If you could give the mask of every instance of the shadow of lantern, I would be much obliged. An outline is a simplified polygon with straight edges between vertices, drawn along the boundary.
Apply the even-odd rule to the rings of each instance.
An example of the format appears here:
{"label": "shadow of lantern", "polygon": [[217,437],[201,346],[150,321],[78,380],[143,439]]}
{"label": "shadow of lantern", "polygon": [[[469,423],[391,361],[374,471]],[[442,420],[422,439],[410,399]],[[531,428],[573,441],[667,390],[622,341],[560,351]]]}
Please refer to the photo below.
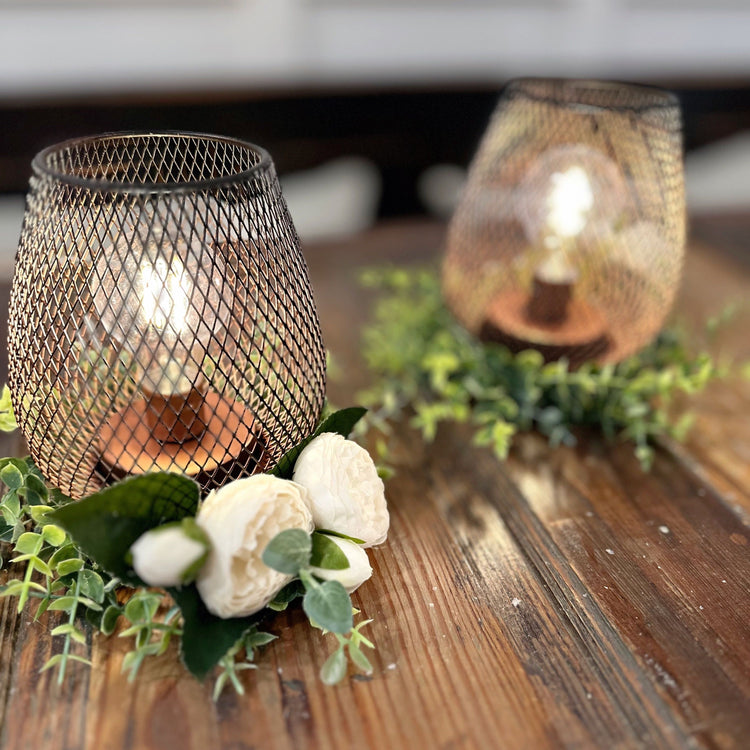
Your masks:
{"label": "shadow of lantern", "polygon": [[679,106],[674,96],[656,89],[603,82],[554,79],[521,79],[508,84],[471,166],[467,184],[450,226],[443,268],[443,290],[448,305],[462,324],[481,339],[502,343],[514,351],[535,347],[548,361],[566,357],[575,366],[589,359],[615,363],[643,347],[658,333],[672,305],[680,282],[685,242],[685,206]]}
{"label": "shadow of lantern", "polygon": [[35,160],[12,288],[9,327],[9,378],[15,412],[33,458],[51,483],[76,499],[116,479],[159,469],[193,476],[206,490],[234,478],[272,467],[281,456],[315,429],[325,395],[325,353],[308,274],[270,157],[260,148],[232,139],[185,133],[104,135],[67,142],[42,151]]}

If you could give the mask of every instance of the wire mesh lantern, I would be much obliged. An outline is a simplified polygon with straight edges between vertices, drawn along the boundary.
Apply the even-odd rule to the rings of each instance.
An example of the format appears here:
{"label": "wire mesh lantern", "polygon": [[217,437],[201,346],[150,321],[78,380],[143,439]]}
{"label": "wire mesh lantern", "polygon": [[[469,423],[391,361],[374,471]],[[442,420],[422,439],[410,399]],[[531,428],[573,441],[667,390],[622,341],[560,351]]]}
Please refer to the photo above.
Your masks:
{"label": "wire mesh lantern", "polygon": [[49,481],[76,499],[118,478],[158,470],[181,472],[195,478],[204,488],[220,486],[229,479],[270,468],[284,453],[313,431],[322,408],[325,390],[325,352],[307,270],[271,159],[264,150],[240,141],[198,134],[167,133],[159,134],[111,134],[66,142],[46,149],[35,158],[11,295],[9,329],[9,379],[16,416],[35,461]]}
{"label": "wire mesh lantern", "polygon": [[603,82],[554,79],[521,79],[508,84],[472,164],[466,187],[450,225],[443,268],[443,289],[449,307],[468,329],[485,340],[500,342],[514,351],[535,347],[548,361],[566,357],[573,366],[590,359],[615,363],[643,347],[659,332],[679,286],[685,246],[685,205],[679,104],[671,94],[652,88]]}

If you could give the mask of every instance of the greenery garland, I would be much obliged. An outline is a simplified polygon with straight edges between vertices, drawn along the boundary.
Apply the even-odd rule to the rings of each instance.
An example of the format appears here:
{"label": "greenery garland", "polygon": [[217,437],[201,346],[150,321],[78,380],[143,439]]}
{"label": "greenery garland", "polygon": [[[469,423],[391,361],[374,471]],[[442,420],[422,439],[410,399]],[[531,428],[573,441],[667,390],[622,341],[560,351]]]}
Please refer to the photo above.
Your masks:
{"label": "greenery garland", "polygon": [[[213,695],[216,700],[228,682],[241,694],[245,692],[238,673],[253,668],[257,651],[277,637],[260,629],[260,623],[299,598],[311,625],[335,636],[338,646],[321,668],[321,681],[332,685],[345,677],[348,657],[359,670],[370,673],[373,669],[362,649],[375,647],[360,631],[372,620],[353,623],[354,610],[348,593],[337,580],[320,580],[313,569],[343,570],[350,565],[344,553],[328,538],[333,535],[358,543],[362,541],[333,531],[307,533],[300,529],[289,529],[272,538],[262,555],[264,564],[293,578],[265,609],[252,616],[223,619],[209,613],[192,583],[162,591],[148,586],[133,573],[127,550],[146,530],[173,524],[192,525],[201,501],[198,484],[183,475],[159,472],[126,479],[77,502],[48,485],[31,458],[0,458],[0,480],[5,486],[0,501],[0,541],[12,564],[25,564],[22,578],[10,578],[0,589],[0,597],[17,597],[19,614],[32,600],[37,602],[33,615],[36,619],[49,610],[64,613],[64,621],[52,629],[50,635],[63,638],[62,649],[44,664],[41,671],[56,668],[58,685],[63,682],[71,662],[91,665],[88,659],[76,652],[76,644],[86,645],[85,622],[107,636],[119,629],[119,638],[132,638],[133,648],[124,656],[123,667],[132,682],[146,658],[163,655],[173,640],[179,641],[182,660],[193,676],[202,679],[218,666]],[[284,480],[290,478],[302,449],[319,434],[332,432],[346,437],[367,410],[355,406],[326,416],[312,435],[287,453],[269,473]],[[0,430],[8,432],[17,428],[6,386],[0,398]]]}
{"label": "greenery garland", "polygon": [[[618,364],[587,363],[572,371],[565,360],[546,363],[537,351],[529,350],[514,354],[501,345],[479,341],[457,322],[444,304],[438,272],[431,268],[389,268],[368,270],[362,274],[362,284],[381,293],[374,308],[374,319],[364,330],[362,347],[366,362],[375,377],[375,385],[359,397],[370,409],[369,422],[387,431],[387,419],[401,415],[408,406],[414,411],[409,423],[420,430],[425,439],[432,440],[441,421],[468,423],[475,427],[474,440],[479,445],[490,445],[498,457],[504,460],[516,433],[536,429],[548,438],[550,445],[575,444],[575,426],[595,425],[609,439],[623,439],[633,442],[635,454],[646,471],[654,459],[653,440],[666,435],[682,441],[692,422],[690,413],[673,420],[671,407],[677,394],[694,394],[725,372],[708,353],[691,354],[684,334],[676,329],[664,330],[650,346]],[[709,322],[715,329],[720,319]]]}

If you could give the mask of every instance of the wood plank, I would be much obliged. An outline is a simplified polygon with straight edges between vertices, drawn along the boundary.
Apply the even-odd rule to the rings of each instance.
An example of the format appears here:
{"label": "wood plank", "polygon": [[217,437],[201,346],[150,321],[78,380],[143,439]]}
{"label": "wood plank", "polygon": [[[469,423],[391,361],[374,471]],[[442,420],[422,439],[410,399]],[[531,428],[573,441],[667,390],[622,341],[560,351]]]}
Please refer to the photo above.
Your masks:
{"label": "wood plank", "polygon": [[617,632],[687,733],[691,733],[704,747],[741,748],[750,733],[750,600],[750,569],[746,547],[748,534],[740,520],[710,489],[688,474],[668,453],[660,451],[651,474],[643,473],[627,445],[603,451],[594,439],[583,442],[578,451],[562,448],[552,456],[546,445],[531,435],[506,464],[509,475],[522,491],[528,505],[584,585],[588,598],[594,600]]}

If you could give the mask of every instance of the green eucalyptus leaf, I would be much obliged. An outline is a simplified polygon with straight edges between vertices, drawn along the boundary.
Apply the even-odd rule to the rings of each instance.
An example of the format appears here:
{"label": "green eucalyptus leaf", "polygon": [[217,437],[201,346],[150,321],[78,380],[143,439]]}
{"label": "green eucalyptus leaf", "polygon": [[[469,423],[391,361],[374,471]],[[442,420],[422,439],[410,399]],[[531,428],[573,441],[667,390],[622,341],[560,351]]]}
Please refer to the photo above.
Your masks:
{"label": "green eucalyptus leaf", "polygon": [[[82,559],[75,557],[60,560],[56,563],[55,568],[58,576],[62,577],[76,573],[84,567],[84,562]],[[54,556],[50,560],[51,563]]]}
{"label": "green eucalyptus leaf", "polygon": [[349,655],[353,663],[362,671],[368,674],[372,673],[373,669],[372,665],[368,659],[357,644],[349,642],[348,649]]}
{"label": "green eucalyptus leaf", "polygon": [[80,594],[91,599],[100,604],[104,601],[104,582],[100,575],[91,569],[84,569],[79,572],[78,579]]}
{"label": "green eucalyptus leaf", "polygon": [[128,601],[125,606],[124,611],[125,617],[133,623],[147,623],[151,621],[158,610],[161,600],[160,596],[146,591],[142,591]]}
{"label": "green eucalyptus leaf", "polygon": [[15,547],[15,551],[24,554],[35,554],[40,549],[42,540],[42,535],[34,532],[25,532],[16,540]]}
{"label": "green eucalyptus leaf", "polygon": [[66,541],[67,535],[64,529],[54,524],[46,524],[42,530],[42,536],[46,543],[54,547],[60,547]]}
{"label": "green eucalyptus leaf", "polygon": [[271,540],[263,551],[262,558],[265,565],[285,575],[297,575],[300,569],[309,565],[312,549],[312,543],[310,535],[301,529],[289,529],[279,533]]}
{"label": "green eucalyptus leaf", "polygon": [[126,560],[130,547],[145,532],[155,527],[195,515],[199,501],[199,487],[194,481],[182,475],[167,473],[152,473],[126,479],[82,500],[61,507],[46,516],[64,528],[87,555],[105,570],[129,583],[142,584]]}
{"label": "green eucalyptus leaf", "polygon": [[54,509],[50,506],[42,505],[36,505],[28,509],[33,521],[38,525],[42,525],[47,522],[46,515]]}
{"label": "green eucalyptus leaf", "polygon": [[345,554],[338,545],[327,536],[318,532],[314,532],[312,536],[312,553],[309,564],[314,567],[333,570],[342,570],[350,567],[349,561]]}
{"label": "green eucalyptus leaf", "polygon": [[346,676],[347,666],[346,656],[343,649],[339,648],[329,657],[323,665],[320,671],[320,678],[323,683],[329,686],[337,684]]}
{"label": "green eucalyptus leaf", "polygon": [[62,596],[52,601],[49,607],[50,610],[57,611],[71,611],[77,604],[77,597],[70,595]]}
{"label": "green eucalyptus leaf", "polygon": [[252,630],[245,638],[245,646],[251,650],[255,650],[264,646],[279,638],[275,635],[264,631]]}
{"label": "green eucalyptus leaf", "polygon": [[71,623],[66,623],[54,628],[50,633],[53,636],[68,635],[75,641],[82,644],[85,644],[86,640],[84,633]]}
{"label": "green eucalyptus leaf", "polygon": [[104,635],[111,635],[114,631],[118,620],[122,612],[121,606],[111,605],[104,610],[100,623],[99,628]]}
{"label": "green eucalyptus leaf", "polygon": [[17,490],[22,487],[24,479],[23,475],[19,469],[14,464],[8,464],[0,470],[0,480],[9,490]]}
{"label": "green eucalyptus leaf", "polygon": [[361,407],[351,407],[338,411],[325,418],[311,435],[285,454],[273,469],[267,473],[280,477],[288,479],[292,478],[294,466],[298,457],[304,448],[317,436],[327,432],[340,434],[346,438],[350,435],[354,427],[368,410]]}
{"label": "green eucalyptus leaf", "polygon": [[334,633],[345,634],[351,630],[353,622],[351,599],[341,583],[329,579],[316,587],[308,589],[303,599],[303,608],[308,618],[324,629]]}

